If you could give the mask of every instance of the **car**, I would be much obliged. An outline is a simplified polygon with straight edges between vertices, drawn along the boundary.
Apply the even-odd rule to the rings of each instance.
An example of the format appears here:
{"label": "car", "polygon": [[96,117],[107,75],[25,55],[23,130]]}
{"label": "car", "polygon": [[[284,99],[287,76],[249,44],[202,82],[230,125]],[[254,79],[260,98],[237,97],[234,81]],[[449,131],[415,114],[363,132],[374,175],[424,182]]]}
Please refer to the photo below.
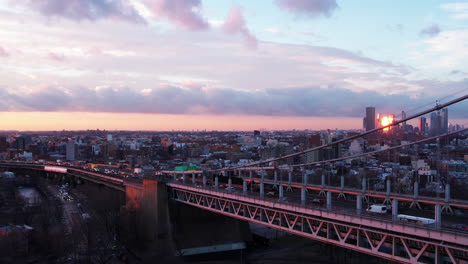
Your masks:
{"label": "car", "polygon": [[321,206],[326,202],[322,199],[320,199],[314,198],[316,199],[312,199],[312,203],[317,205]]}
{"label": "car", "polygon": [[276,194],[276,192],[272,191],[268,192],[265,194],[268,196],[275,196]]}
{"label": "car", "polygon": [[86,220],[91,218],[91,216],[87,213],[83,213],[82,216],[83,219]]}
{"label": "car", "polygon": [[462,224],[454,224],[450,226],[452,227],[452,228],[465,231],[468,231],[468,225]]}
{"label": "car", "polygon": [[232,191],[236,190],[235,189],[234,187],[226,187],[225,190]]}

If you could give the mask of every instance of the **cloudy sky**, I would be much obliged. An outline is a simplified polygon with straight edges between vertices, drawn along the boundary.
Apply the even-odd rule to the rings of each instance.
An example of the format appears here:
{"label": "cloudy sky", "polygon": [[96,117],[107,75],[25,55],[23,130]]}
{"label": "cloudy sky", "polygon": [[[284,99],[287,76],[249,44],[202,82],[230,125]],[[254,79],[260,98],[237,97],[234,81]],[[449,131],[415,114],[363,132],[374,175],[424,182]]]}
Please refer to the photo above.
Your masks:
{"label": "cloudy sky", "polygon": [[[196,129],[282,129],[361,128],[365,106],[376,106],[378,113],[398,115],[403,109],[412,114],[433,104],[440,98],[442,102],[468,93],[468,3],[463,1],[407,0],[382,1],[284,0],[240,1],[222,0],[0,0],[0,118],[3,129],[37,130],[48,129],[124,129],[147,130]],[[468,102],[463,102],[449,111],[451,117],[459,120],[468,118]]]}

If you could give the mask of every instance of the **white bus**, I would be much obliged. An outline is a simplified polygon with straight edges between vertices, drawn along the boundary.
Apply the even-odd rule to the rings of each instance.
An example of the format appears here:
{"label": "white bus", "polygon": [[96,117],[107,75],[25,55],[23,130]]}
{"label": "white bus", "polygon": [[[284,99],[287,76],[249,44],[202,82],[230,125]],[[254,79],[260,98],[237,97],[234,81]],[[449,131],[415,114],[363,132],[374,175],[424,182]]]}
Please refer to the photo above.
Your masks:
{"label": "white bus", "polygon": [[421,225],[428,225],[436,223],[434,219],[419,217],[409,215],[405,215],[399,214],[398,216],[397,214],[397,218],[400,222],[404,222],[411,223]]}

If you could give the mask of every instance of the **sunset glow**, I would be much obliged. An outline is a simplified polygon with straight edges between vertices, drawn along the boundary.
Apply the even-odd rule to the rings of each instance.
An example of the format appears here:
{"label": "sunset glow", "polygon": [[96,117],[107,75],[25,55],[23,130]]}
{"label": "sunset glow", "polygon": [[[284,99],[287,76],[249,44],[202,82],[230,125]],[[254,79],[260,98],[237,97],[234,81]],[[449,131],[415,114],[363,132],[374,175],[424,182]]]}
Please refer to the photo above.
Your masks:
{"label": "sunset glow", "polygon": [[116,113],[100,113],[78,112],[66,113],[60,112],[56,113],[38,112],[24,112],[0,113],[0,120],[2,120],[2,130],[70,130],[102,129],[111,130],[161,130],[165,131],[178,130],[220,130],[224,131],[231,130],[251,130],[258,129],[277,130],[308,129],[319,130],[323,128],[340,129],[351,129],[356,128],[361,118],[347,118],[341,117],[331,118],[309,117],[295,117],[287,116],[283,117],[269,116],[211,115],[168,115],[146,114]]}
{"label": "sunset glow", "polygon": [[[382,116],[381,119],[381,126],[384,127],[393,123],[394,119],[394,116],[392,115],[388,115],[386,116]],[[384,131],[388,131],[392,128],[390,127],[388,127],[383,129]]]}

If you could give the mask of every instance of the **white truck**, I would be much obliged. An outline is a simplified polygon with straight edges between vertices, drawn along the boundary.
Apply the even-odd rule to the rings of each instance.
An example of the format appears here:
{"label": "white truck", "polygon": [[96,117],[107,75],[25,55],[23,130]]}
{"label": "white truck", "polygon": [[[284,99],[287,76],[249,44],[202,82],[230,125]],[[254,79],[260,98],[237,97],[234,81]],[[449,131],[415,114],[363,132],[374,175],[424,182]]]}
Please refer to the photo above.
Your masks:
{"label": "white truck", "polygon": [[383,214],[390,213],[391,211],[391,205],[379,205],[373,204],[368,207],[366,211],[372,213],[378,213]]}

